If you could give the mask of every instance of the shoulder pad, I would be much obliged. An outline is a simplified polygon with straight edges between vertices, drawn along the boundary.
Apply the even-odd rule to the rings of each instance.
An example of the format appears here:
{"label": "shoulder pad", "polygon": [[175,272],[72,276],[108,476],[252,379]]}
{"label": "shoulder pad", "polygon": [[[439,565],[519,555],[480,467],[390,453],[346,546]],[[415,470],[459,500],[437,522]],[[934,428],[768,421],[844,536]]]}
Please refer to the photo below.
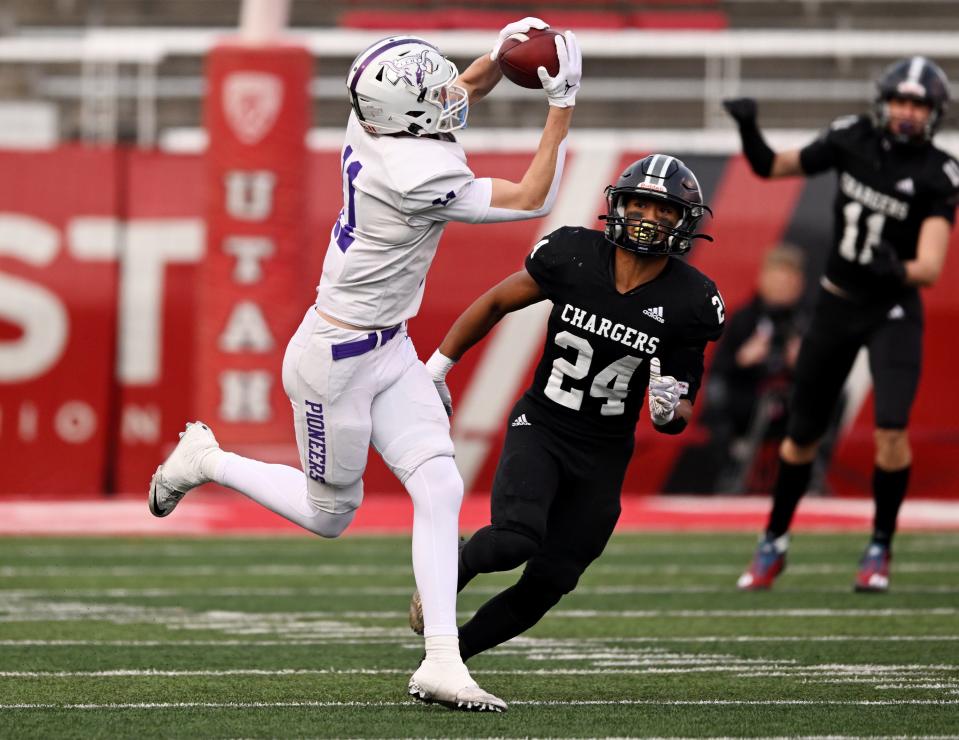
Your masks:
{"label": "shoulder pad", "polygon": [[953,190],[959,190],[959,162],[948,156],[942,164],[942,171],[950,183]]}
{"label": "shoulder pad", "polygon": [[847,129],[855,125],[859,121],[861,117],[857,115],[844,115],[833,120],[830,124],[829,129],[835,131]]}

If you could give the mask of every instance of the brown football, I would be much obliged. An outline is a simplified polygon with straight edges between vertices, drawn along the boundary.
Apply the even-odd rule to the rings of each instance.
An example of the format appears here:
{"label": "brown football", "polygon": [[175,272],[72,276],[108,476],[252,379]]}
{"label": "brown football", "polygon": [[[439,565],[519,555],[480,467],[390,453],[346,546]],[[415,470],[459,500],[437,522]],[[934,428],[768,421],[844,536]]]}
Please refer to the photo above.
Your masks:
{"label": "brown football", "polygon": [[543,66],[552,77],[559,72],[559,61],[557,55],[555,37],[561,34],[551,29],[530,29],[529,32],[513,34],[504,41],[500,49],[498,57],[499,65],[505,77],[521,87],[538,90],[542,85],[537,73],[538,67]]}

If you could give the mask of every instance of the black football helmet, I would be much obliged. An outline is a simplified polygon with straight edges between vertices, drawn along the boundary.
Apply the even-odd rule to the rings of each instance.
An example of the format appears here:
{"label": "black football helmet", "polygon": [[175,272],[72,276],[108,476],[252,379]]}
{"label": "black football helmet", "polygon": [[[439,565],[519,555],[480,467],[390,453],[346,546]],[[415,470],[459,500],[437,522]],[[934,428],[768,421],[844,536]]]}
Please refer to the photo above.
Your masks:
{"label": "black football helmet", "polygon": [[[694,233],[705,213],[713,214],[704,203],[700,186],[694,173],[680,159],[664,154],[652,154],[629,165],[615,184],[606,188],[607,214],[598,218],[605,221],[605,238],[622,249],[646,255],[683,254],[689,250],[693,239],[700,238],[712,241],[709,235]],[[667,201],[679,210],[681,216],[675,226],[671,227],[645,219],[627,219],[625,213],[626,198],[640,196]],[[635,240],[630,235],[629,227],[638,227]]]}
{"label": "black football helmet", "polygon": [[942,120],[950,98],[948,79],[940,67],[928,58],[920,56],[914,56],[899,60],[887,67],[877,81],[877,93],[874,106],[874,118],[878,127],[888,131],[889,117],[887,102],[891,99],[908,99],[918,101],[929,105],[931,109],[929,120],[923,130],[912,134],[888,134],[895,140],[901,143],[909,143],[917,140],[925,142],[931,140]]}

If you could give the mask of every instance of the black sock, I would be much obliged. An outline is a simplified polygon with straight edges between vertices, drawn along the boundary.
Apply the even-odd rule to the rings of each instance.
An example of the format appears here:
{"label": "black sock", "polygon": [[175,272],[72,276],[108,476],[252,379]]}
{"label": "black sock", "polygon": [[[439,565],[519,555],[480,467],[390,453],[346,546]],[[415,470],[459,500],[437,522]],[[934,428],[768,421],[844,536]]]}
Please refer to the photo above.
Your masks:
{"label": "black sock", "polygon": [[463,660],[503,643],[525,632],[539,622],[548,611],[560,601],[562,594],[554,589],[542,587],[542,583],[523,575],[520,581],[488,600],[459,631],[460,654]]}
{"label": "black sock", "polygon": [[473,656],[522,633],[530,626],[518,619],[509,605],[509,593],[511,588],[493,597],[479,608],[474,616],[459,629],[459,641],[461,657],[464,661]]}
{"label": "black sock", "polygon": [[875,466],[873,474],[873,492],[875,507],[873,542],[889,547],[896,529],[898,513],[906,494],[911,466],[899,470],[888,471]]}
{"label": "black sock", "polygon": [[788,531],[796,509],[800,500],[805,493],[811,476],[812,462],[796,464],[788,463],[780,458],[778,472],[773,492],[773,505],[767,525],[767,535],[775,539]]}

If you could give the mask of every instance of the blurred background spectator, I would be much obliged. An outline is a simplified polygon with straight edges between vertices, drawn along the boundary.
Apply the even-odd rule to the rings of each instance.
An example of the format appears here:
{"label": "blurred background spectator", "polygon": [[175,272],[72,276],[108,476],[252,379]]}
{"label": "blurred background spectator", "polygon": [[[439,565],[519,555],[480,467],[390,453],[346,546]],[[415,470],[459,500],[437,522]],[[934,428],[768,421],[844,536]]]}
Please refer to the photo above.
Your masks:
{"label": "blurred background spectator", "polygon": [[785,433],[788,395],[804,325],[803,299],[805,287],[803,250],[791,244],[780,244],[770,249],[764,256],[753,296],[746,304],[731,314],[710,366],[700,424],[708,430],[708,442],[689,448],[681,456],[666,488],[675,492],[730,493],[768,492],[775,470],[777,448]]}

